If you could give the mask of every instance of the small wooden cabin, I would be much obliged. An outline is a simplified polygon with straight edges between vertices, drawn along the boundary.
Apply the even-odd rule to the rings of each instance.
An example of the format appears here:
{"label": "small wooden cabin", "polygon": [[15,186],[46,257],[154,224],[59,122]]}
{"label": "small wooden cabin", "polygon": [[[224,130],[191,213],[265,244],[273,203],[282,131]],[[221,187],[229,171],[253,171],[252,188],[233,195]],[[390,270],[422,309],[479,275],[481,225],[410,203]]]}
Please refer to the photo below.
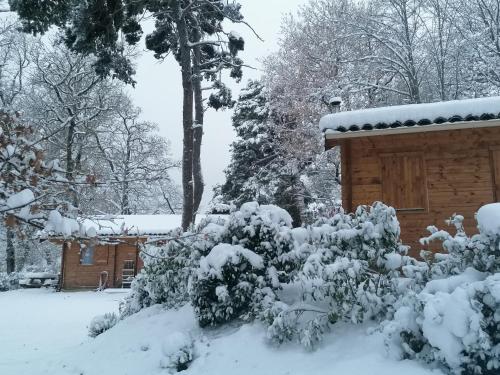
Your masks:
{"label": "small wooden cabin", "polygon": [[475,213],[483,204],[500,201],[500,97],[485,98],[425,104],[396,106],[330,114],[321,119],[320,126],[325,135],[326,150],[340,146],[342,165],[342,200],[344,209],[351,213],[358,205],[371,204],[375,201],[381,201],[395,208],[401,225],[401,237],[403,242],[411,246],[414,256],[422,247],[417,241],[428,234],[426,229],[430,224],[443,228],[445,220],[455,213],[465,216],[465,229],[470,233],[476,232]]}
{"label": "small wooden cabin", "polygon": [[66,225],[66,229],[71,225],[75,228],[70,234],[66,232],[64,237],[59,233],[54,233],[49,240],[62,244],[61,275],[61,289],[79,289],[116,288],[129,287],[133,279],[144,265],[140,256],[140,244],[145,242],[149,239],[168,237],[173,229],[180,227],[181,221],[181,215],[120,215],[115,218],[96,217],[92,219],[86,219],[76,224]]}
{"label": "small wooden cabin", "polygon": [[139,255],[139,244],[146,241],[147,237],[143,236],[134,237],[117,235],[112,237],[98,238],[94,241],[88,240],[68,240],[63,242],[61,266],[61,289],[68,289],[124,288],[130,286],[132,280],[143,267],[143,263]]}

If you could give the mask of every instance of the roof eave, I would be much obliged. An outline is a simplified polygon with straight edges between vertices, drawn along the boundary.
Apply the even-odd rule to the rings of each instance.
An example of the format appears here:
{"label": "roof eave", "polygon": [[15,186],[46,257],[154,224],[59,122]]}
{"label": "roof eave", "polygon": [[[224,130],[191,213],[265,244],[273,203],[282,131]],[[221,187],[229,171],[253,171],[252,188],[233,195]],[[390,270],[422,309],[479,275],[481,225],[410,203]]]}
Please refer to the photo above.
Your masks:
{"label": "roof eave", "polygon": [[470,129],[494,127],[500,126],[500,119],[492,119],[494,120],[470,121],[463,121],[459,122],[425,125],[417,125],[410,127],[401,127],[385,129],[362,130],[356,131],[339,132],[330,130],[327,129],[324,133],[326,140],[336,140],[354,138],[379,136],[401,134],[407,134],[440,131],[464,129]]}

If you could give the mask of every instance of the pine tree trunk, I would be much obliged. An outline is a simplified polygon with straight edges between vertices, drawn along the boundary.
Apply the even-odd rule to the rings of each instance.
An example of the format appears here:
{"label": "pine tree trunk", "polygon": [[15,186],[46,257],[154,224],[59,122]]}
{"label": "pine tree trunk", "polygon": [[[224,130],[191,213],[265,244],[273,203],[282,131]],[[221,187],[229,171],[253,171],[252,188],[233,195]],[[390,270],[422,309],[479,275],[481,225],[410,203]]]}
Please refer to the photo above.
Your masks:
{"label": "pine tree trunk", "polygon": [[121,209],[121,214],[125,215],[129,215],[131,214],[129,197],[130,193],[130,187],[129,182],[131,155],[131,136],[129,131],[127,138],[126,147],[125,169],[124,167],[122,190]]}
{"label": "pine tree trunk", "polygon": [[298,215],[300,219],[300,222],[294,223],[296,226],[300,226],[305,223],[306,223],[307,219],[306,214],[306,207],[304,197],[305,191],[301,181],[297,178],[295,182],[296,186],[294,190],[295,190],[294,198],[296,207],[297,207]]}
{"label": "pine tree trunk", "polygon": [[189,43],[187,26],[182,10],[180,2],[177,0],[176,5],[177,12],[176,16],[177,28],[179,33],[180,53],[180,62],[182,74],[183,98],[183,146],[182,169],[183,199],[182,230],[186,231],[193,222],[194,203],[193,198],[193,154],[194,150],[193,139],[193,86],[192,79],[191,50]]}
{"label": "pine tree trunk", "polygon": [[[71,182],[74,181],[75,163],[73,156],[74,143],[74,139],[76,128],[76,124],[75,120],[71,120],[69,125],[68,130],[66,137],[66,179]],[[74,185],[68,185],[69,193],[69,199],[75,207],[78,205],[77,194],[76,190]]]}
{"label": "pine tree trunk", "polygon": [[198,212],[204,190],[204,185],[201,161],[201,149],[203,133],[204,115],[203,101],[201,83],[202,79],[200,69],[201,54],[200,47],[196,46],[193,50],[193,68],[194,80],[193,84],[194,88],[195,112],[195,126],[193,132],[193,171],[194,193],[194,198],[193,209],[195,214]]}
{"label": "pine tree trunk", "polygon": [[15,271],[15,252],[14,239],[15,235],[14,231],[11,227],[7,226],[6,231],[6,268],[7,274],[9,274]]}

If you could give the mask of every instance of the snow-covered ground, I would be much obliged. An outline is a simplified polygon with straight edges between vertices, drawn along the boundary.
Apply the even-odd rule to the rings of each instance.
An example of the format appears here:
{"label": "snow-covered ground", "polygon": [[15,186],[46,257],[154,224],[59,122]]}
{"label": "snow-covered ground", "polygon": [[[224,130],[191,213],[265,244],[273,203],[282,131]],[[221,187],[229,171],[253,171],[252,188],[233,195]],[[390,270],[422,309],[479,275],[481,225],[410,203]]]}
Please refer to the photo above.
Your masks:
{"label": "snow-covered ground", "polygon": [[408,361],[398,362],[386,357],[382,340],[378,334],[366,335],[367,327],[338,326],[326,336],[323,345],[315,352],[307,352],[298,345],[290,344],[277,348],[266,344],[264,328],[259,323],[202,331],[197,327],[191,307],[187,306],[177,311],[164,311],[158,306],[147,309],[121,322],[117,326],[94,339],[87,338],[87,327],[91,318],[97,314],[116,311],[123,294],[96,293],[92,292],[58,293],[42,290],[22,290],[0,294],[0,374],[30,375],[47,374],[53,375],[78,374],[88,375],[167,374],[169,370],[161,367],[168,361],[166,356],[180,336],[191,336],[195,342],[195,358],[190,367],[183,373],[187,375],[272,375],[319,375],[323,374],[376,375],[437,375],[442,373],[428,369],[415,362]]}
{"label": "snow-covered ground", "polygon": [[59,359],[68,353],[75,352],[80,349],[82,342],[91,341],[87,336],[89,322],[94,315],[117,311],[119,302],[123,297],[124,293],[106,293],[86,292],[58,293],[51,290],[41,289],[26,289],[0,293],[0,374],[11,375],[35,375],[45,373],[41,370],[49,363]]}

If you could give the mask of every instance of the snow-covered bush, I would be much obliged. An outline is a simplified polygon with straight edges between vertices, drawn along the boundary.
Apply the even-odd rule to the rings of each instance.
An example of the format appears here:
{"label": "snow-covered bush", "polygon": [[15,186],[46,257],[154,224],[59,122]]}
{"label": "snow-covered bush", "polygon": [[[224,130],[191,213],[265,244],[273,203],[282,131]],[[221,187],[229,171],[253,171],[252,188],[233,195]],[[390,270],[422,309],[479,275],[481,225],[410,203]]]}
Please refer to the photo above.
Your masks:
{"label": "snow-covered bush", "polygon": [[304,303],[288,307],[279,304],[272,309],[277,313],[267,333],[272,341],[279,342],[296,337],[307,347],[311,347],[320,339],[322,334],[333,323],[340,320],[345,320],[358,323],[371,319],[380,320],[392,314],[393,310],[392,306],[404,289],[408,287],[408,280],[403,278],[400,268],[411,260],[405,255],[408,248],[400,243],[400,229],[394,209],[378,202],[371,206],[359,206],[354,215],[348,215],[341,212],[330,219],[321,221],[309,229],[313,252],[307,259],[299,275],[304,292]]}
{"label": "snow-covered bush", "polygon": [[160,362],[160,367],[167,369],[171,373],[180,372],[186,370],[194,358],[194,343],[192,338],[186,334],[181,332],[174,332],[167,336],[162,345],[162,350],[164,357]]}
{"label": "snow-covered bush", "polygon": [[447,222],[451,225],[454,225],[456,229],[456,234],[452,235],[443,230],[439,230],[435,227],[427,227],[431,234],[427,237],[420,240],[424,245],[436,240],[441,241],[444,252],[443,254],[436,254],[431,270],[432,278],[458,274],[464,271],[468,267],[472,267],[482,272],[496,273],[500,271],[500,232],[493,231],[489,228],[490,224],[490,219],[488,215],[482,216],[490,206],[497,207],[500,211],[500,204],[485,205],[478,212],[478,225],[480,233],[469,237],[465,232],[462,225],[464,218],[460,215],[455,215]]}
{"label": "snow-covered bush", "polygon": [[0,272],[0,292],[8,291],[13,289],[17,289],[19,286],[19,274],[14,272],[9,274],[2,272]]}
{"label": "snow-covered bush", "polygon": [[[463,217],[455,215],[448,222],[456,227],[456,235],[429,226],[430,236],[420,241],[425,244],[435,240],[441,240],[445,253],[436,255],[428,264],[428,269],[414,274],[420,276],[421,290],[409,291],[395,303],[396,310],[394,318],[382,323],[388,349],[399,358],[414,358],[429,362],[438,363],[453,374],[500,374],[500,229],[500,204],[483,206],[477,214],[480,233],[470,237],[464,232],[462,224]],[[496,226],[498,230],[492,230],[492,226]]]}
{"label": "snow-covered bush", "polygon": [[233,213],[230,217],[221,236],[221,241],[235,245],[240,245],[250,250],[259,255],[263,258],[265,268],[271,273],[270,277],[277,278],[282,282],[287,282],[298,269],[300,265],[298,261],[298,255],[294,250],[294,241],[291,228],[292,224],[292,219],[288,212],[276,206],[270,205],[260,205],[255,202],[250,202],[242,205],[239,210]]}
{"label": "snow-covered bush", "polygon": [[143,308],[156,304],[163,304],[168,307],[178,307],[189,301],[188,285],[190,277],[199,264],[200,257],[208,252],[219,240],[219,234],[223,227],[215,222],[205,221],[193,232],[183,233],[179,230],[172,232],[165,241],[146,245],[141,253],[141,257],[144,262],[144,267],[134,280],[131,286],[131,292],[120,306],[121,317],[125,317],[137,312]]}
{"label": "snow-covered bush", "polygon": [[239,245],[219,244],[213,248],[207,256],[201,259],[200,266],[194,278],[192,288],[192,302],[194,306],[196,315],[201,326],[220,324],[238,318],[246,319],[252,308],[256,289],[265,287],[264,277],[265,273],[264,264],[262,257]]}
{"label": "snow-covered bush", "polygon": [[207,212],[211,214],[227,215],[235,211],[237,207],[234,204],[230,203],[225,203],[222,195],[217,195],[212,198],[208,205]]}
{"label": "snow-covered bush", "polygon": [[192,301],[201,326],[219,324],[238,318],[248,319],[258,316],[276,300],[276,291],[281,287],[281,283],[290,281],[300,267],[300,251],[297,251],[297,240],[301,229],[291,229],[292,219],[286,211],[278,207],[251,202],[243,204],[239,210],[232,213],[220,234],[220,244],[214,247],[208,255],[202,258],[192,284]]}
{"label": "snow-covered bush", "polygon": [[348,319],[355,323],[362,322],[368,319],[385,316],[393,303],[401,274],[399,269],[403,264],[407,248],[400,243],[400,230],[394,209],[381,203],[376,203],[372,206],[359,206],[353,216],[340,214],[335,216],[330,224],[329,232],[318,250],[308,258],[303,268],[301,276],[304,283],[312,285],[306,291],[313,299],[326,301],[338,319]]}
{"label": "snow-covered bush", "polygon": [[105,313],[107,314],[97,316],[92,319],[89,326],[89,331],[88,335],[91,337],[96,337],[116,325],[119,320],[118,316],[114,313]]}

